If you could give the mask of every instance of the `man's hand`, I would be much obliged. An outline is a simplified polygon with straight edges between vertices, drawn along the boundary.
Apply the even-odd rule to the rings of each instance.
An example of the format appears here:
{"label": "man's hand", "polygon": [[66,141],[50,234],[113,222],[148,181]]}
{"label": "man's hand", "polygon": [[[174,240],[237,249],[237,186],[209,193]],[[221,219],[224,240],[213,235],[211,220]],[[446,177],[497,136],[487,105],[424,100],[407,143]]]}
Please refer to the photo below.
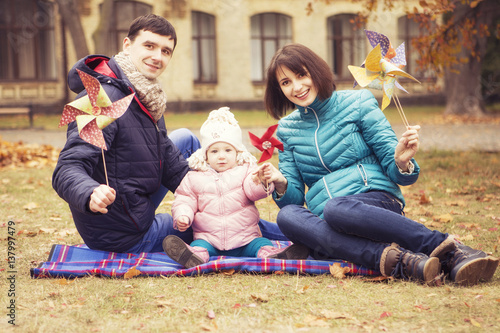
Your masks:
{"label": "man's hand", "polygon": [[190,223],[188,216],[183,215],[179,217],[178,217],[176,221],[177,229],[182,232],[186,231],[189,227],[189,223]]}
{"label": "man's hand", "polygon": [[103,184],[94,189],[94,190],[90,197],[89,207],[92,212],[106,214],[108,211],[107,207],[115,201],[116,197],[116,191],[112,188]]}

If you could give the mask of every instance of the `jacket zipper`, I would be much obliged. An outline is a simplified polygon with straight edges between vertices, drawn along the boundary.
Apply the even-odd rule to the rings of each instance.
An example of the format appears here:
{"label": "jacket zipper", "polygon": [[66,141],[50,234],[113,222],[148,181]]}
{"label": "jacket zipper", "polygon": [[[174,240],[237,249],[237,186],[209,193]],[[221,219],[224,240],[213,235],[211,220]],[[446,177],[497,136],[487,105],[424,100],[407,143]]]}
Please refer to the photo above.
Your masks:
{"label": "jacket zipper", "polygon": [[[159,135],[160,131],[156,121],[154,119],[147,109],[140,101],[136,94],[134,98],[140,107],[146,115],[150,118],[154,125],[156,129],[157,143],[157,149],[159,164],[160,172],[162,169],[162,161],[160,151],[160,139]],[[160,188],[161,184],[161,173],[160,176],[158,180],[158,185]],[[134,90],[130,87],[129,86],[130,91],[134,92]]]}
{"label": "jacket zipper", "polygon": [[317,128],[315,131],[314,136],[315,144],[318,156],[323,166],[327,171],[331,173],[332,171],[327,167],[322,158],[320,153],[318,141],[317,136],[320,126],[320,122],[318,117],[317,114],[314,109],[307,107],[306,108],[306,114],[308,108],[314,113],[317,123]]}
{"label": "jacket zipper", "polygon": [[222,201],[223,201],[223,195],[221,187],[220,182],[221,181],[217,174],[215,174],[215,182],[217,187],[217,191],[220,198],[220,206],[219,204],[220,215],[222,219],[223,229],[222,227],[223,232],[223,236],[221,240],[222,242],[222,248],[225,249],[227,245],[227,232],[225,224],[225,219],[223,218],[224,214],[224,205]]}
{"label": "jacket zipper", "polygon": [[127,209],[122,199],[122,205],[125,212],[130,219],[134,224],[135,225],[137,230],[139,230],[139,228],[137,224],[133,218],[132,218]]}
{"label": "jacket zipper", "polygon": [[368,186],[368,179],[366,171],[363,165],[361,163],[357,165],[358,170],[364,182],[364,185],[367,186]]}

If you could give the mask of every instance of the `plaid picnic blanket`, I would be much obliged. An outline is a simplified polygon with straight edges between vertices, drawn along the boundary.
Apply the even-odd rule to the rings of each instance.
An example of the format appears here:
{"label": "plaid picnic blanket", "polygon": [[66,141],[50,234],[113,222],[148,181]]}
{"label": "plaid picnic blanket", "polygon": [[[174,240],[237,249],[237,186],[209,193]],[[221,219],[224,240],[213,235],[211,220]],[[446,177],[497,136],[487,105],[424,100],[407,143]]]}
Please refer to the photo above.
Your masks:
{"label": "plaid picnic blanket", "polygon": [[[245,257],[211,257],[208,263],[187,269],[169,258],[165,253],[141,253],[137,254],[108,252],[104,251],[92,250],[84,245],[72,246],[55,244],[52,248],[47,261],[42,263],[36,268],[31,268],[31,278],[74,278],[92,275],[97,276],[120,278],[127,277],[126,273],[134,268],[139,271],[141,276],[192,276],[230,270],[237,272],[248,272],[269,273],[281,271],[295,274],[299,273],[318,274],[329,273],[329,266],[335,263],[340,263],[341,267],[350,267],[349,275],[380,275],[379,272],[367,269],[349,262],[338,260],[326,260],[322,261],[309,259],[305,260],[291,260],[265,259]],[[273,245],[279,248],[289,245],[291,242],[273,241]]]}

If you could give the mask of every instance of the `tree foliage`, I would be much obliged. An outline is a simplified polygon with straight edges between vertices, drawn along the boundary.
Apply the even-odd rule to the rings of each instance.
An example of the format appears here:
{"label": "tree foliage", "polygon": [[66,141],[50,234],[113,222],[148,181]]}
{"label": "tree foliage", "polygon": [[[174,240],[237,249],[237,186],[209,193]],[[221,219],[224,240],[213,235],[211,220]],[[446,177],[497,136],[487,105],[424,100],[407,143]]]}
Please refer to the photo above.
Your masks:
{"label": "tree foliage", "polygon": [[[496,0],[400,0],[352,0],[351,2],[361,4],[361,9],[353,23],[358,27],[364,26],[379,11],[392,11],[395,7],[404,8],[408,17],[419,24],[421,35],[412,41],[414,48],[419,54],[418,64],[421,69],[426,70],[431,69],[439,76],[444,77],[447,106],[445,113],[473,115],[478,116],[484,114],[484,99],[481,92],[496,90],[485,86],[490,81],[480,78],[485,59],[491,63],[485,64],[490,68],[489,73],[491,73],[492,62],[488,45],[495,44],[492,39],[500,40],[500,2]],[[313,11],[313,1],[308,1],[307,11]],[[333,0],[316,0],[327,4],[332,4]]]}

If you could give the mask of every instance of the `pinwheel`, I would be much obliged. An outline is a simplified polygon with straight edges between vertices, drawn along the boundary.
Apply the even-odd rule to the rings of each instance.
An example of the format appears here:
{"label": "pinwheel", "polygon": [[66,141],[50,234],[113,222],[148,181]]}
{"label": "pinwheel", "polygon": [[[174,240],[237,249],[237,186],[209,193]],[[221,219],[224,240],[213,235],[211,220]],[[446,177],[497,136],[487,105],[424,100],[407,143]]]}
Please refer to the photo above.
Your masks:
{"label": "pinwheel", "polygon": [[399,100],[394,90],[395,87],[408,93],[396,80],[396,76],[403,76],[418,82],[414,77],[402,70],[406,63],[404,47],[404,42],[396,49],[393,48],[387,36],[373,31],[365,30],[366,35],[373,48],[368,55],[365,61],[360,67],[354,66],[347,66],[355,79],[355,84],[373,89],[382,90],[383,96],[381,110],[383,110],[389,105],[392,98],[394,96],[396,107],[406,127],[410,126],[409,125]]}
{"label": "pinwheel", "polygon": [[80,137],[87,142],[101,148],[104,162],[104,150],[108,150],[107,149],[102,130],[125,113],[134,97],[135,92],[113,103],[109,98],[97,79],[79,70],[77,70],[81,80],[87,92],[87,95],[65,105],[59,125],[59,127],[66,125],[76,120]]}
{"label": "pinwheel", "polygon": [[266,131],[261,138],[258,137],[252,133],[249,132],[250,140],[253,146],[254,146],[258,149],[263,152],[260,159],[258,162],[258,164],[271,158],[273,154],[275,148],[277,148],[283,152],[283,144],[277,139],[273,135],[277,128],[279,124],[276,124],[269,127]]}
{"label": "pinwheel", "polygon": [[[383,110],[389,105],[394,92],[394,88],[396,84],[396,76],[403,76],[418,82],[420,82],[409,74],[405,72],[396,65],[391,63],[382,57],[381,48],[380,44],[377,44],[368,55],[365,61],[364,67],[352,66],[348,66],[351,73],[360,86],[380,90],[383,92],[383,97],[381,110]],[[398,99],[395,96],[396,106],[406,126],[409,126]]]}

